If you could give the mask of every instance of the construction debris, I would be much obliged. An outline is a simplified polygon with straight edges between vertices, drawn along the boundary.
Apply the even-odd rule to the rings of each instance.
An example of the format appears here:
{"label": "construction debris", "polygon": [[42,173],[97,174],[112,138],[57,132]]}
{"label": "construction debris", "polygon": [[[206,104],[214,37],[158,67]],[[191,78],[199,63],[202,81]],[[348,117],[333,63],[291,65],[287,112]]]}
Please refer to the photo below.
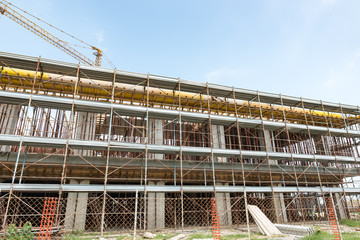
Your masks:
{"label": "construction debris", "polygon": [[277,224],[273,224],[284,234],[288,234],[300,236],[310,235],[314,234],[315,231],[313,227],[295,225]]}
{"label": "construction debris", "polygon": [[143,236],[144,238],[153,239],[155,236],[156,238],[156,234],[150,233],[151,232],[146,232]]}
{"label": "construction debris", "polygon": [[187,236],[184,234],[180,234],[178,235],[173,237],[168,240],[178,240],[183,239]]}
{"label": "construction debris", "polygon": [[277,235],[282,235],[282,234],[279,230],[266,216],[257,206],[253,205],[248,205],[248,209],[250,213],[255,221],[259,228],[262,233],[268,235],[266,236]]}

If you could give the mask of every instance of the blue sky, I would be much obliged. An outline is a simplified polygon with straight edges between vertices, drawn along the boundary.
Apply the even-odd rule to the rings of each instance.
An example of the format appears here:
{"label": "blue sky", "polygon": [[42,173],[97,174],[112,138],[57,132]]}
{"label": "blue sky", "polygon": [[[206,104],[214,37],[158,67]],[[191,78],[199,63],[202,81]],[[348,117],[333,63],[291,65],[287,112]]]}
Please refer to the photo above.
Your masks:
{"label": "blue sky", "polygon": [[[118,69],[129,71],[176,77],[189,80],[214,83],[262,91],[356,105],[360,105],[360,13],[360,0],[263,0],[251,1],[239,0],[235,1],[225,0],[212,1],[208,0],[171,1],[149,0],[137,1],[57,0],[11,0],[12,3],[79,38],[102,49]],[[0,16],[1,35],[0,42],[2,51],[72,62],[77,61],[4,16]],[[72,43],[78,43],[55,31],[50,32]],[[80,49],[85,54],[93,58],[91,51]]]}

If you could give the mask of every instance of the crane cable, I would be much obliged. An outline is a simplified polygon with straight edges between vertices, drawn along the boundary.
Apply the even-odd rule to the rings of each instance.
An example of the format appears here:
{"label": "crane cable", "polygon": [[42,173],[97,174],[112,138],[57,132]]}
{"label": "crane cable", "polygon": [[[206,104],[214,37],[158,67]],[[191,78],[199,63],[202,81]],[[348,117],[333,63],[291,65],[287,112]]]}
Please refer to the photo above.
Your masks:
{"label": "crane cable", "polygon": [[116,69],[116,67],[108,57],[103,53],[103,55],[105,59],[112,68]]}
{"label": "crane cable", "polygon": [[6,3],[9,5],[10,5],[15,8],[34,18],[43,23],[51,27],[76,40],[77,40],[86,45],[90,47],[87,47],[71,43],[61,40],[60,41],[64,42],[64,43],[73,45],[79,47],[81,47],[87,49],[91,49],[95,48],[91,45],[76,37],[66,32],[59,28],[48,23],[41,19],[26,11],[20,8],[5,0],[2,1]]}
{"label": "crane cable", "polygon": [[[93,46],[74,36],[68,33],[57,27],[50,24],[43,20],[24,10],[20,8],[5,0],[1,0],[4,2],[9,5],[10,5],[15,8],[36,19],[41,22],[47,25],[76,40],[77,40],[85,45],[89,46],[87,47],[76,44],[70,43],[66,41],[64,41],[60,39],[59,40],[66,44],[72,45],[77,47],[81,47],[81,48],[94,50],[96,49],[98,49]],[[116,67],[108,57],[102,52],[102,54],[109,65],[115,69]]]}

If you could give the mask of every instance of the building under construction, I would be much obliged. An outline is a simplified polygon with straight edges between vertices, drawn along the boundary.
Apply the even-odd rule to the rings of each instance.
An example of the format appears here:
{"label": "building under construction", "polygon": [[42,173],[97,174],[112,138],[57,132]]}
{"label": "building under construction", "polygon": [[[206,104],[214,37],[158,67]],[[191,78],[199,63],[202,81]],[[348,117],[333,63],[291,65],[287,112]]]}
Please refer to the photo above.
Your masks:
{"label": "building under construction", "polygon": [[303,223],[329,220],[328,205],[335,206],[335,217],[342,219],[350,218],[353,211],[358,211],[360,187],[354,183],[354,177],[359,175],[360,108],[356,106],[314,100],[166,77],[101,68],[0,52],[0,193],[0,225],[3,233],[9,224],[20,226],[29,221],[35,229],[41,226],[44,204],[50,206],[52,231],[64,232],[77,231],[109,232],[163,229],[209,228],[212,224],[211,201],[215,201],[221,227],[248,226],[255,222],[247,211],[247,204],[257,205],[273,223]]}

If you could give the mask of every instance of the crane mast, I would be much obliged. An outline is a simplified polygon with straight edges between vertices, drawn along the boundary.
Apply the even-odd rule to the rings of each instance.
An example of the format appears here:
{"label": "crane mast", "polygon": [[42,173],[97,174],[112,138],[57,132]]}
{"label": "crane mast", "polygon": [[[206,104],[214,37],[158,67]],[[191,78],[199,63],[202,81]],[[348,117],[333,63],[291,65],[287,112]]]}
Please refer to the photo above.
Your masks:
{"label": "crane mast", "polygon": [[101,61],[103,53],[99,48],[92,46],[90,47],[95,51],[94,55],[96,56],[96,60],[94,61],[84,55],[71,46],[66,42],[58,38],[41,27],[15,10],[11,7],[9,5],[6,1],[0,1],[0,13],[5,16],[9,18],[22,26],[40,37],[48,42],[66,53],[79,61],[84,64],[88,65],[97,66],[101,66]]}

